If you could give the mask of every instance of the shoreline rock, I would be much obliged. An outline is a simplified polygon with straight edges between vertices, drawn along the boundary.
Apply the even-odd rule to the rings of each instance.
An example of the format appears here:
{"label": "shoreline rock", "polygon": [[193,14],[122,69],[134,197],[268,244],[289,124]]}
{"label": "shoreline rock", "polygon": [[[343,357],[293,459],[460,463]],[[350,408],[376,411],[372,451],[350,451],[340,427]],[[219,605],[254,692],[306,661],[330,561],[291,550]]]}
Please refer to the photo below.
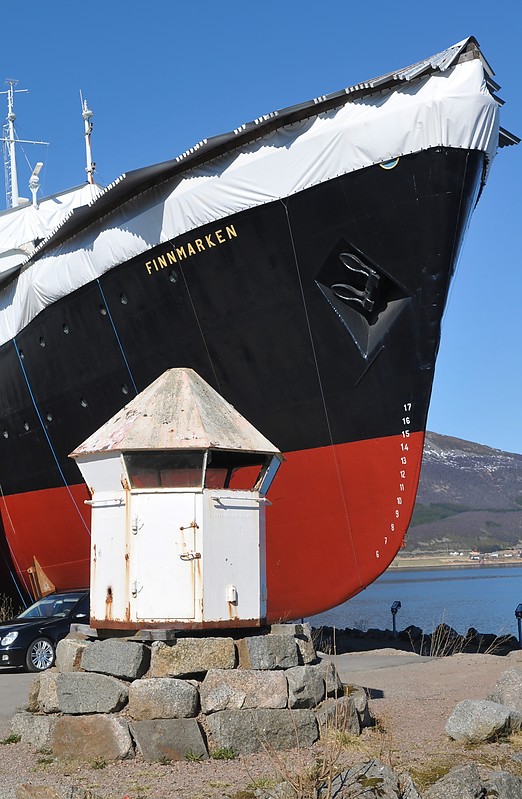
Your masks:
{"label": "shoreline rock", "polygon": [[372,628],[365,631],[355,628],[335,628],[330,626],[312,627],[312,636],[317,650],[328,653],[344,654],[351,652],[362,652],[391,646],[395,648],[421,655],[430,655],[435,657],[448,656],[459,653],[476,654],[492,654],[504,656],[515,650],[520,650],[518,639],[512,635],[497,636],[493,634],[479,632],[473,627],[468,630],[465,635],[461,635],[448,625],[440,624],[429,634],[413,624],[394,634],[392,630]]}

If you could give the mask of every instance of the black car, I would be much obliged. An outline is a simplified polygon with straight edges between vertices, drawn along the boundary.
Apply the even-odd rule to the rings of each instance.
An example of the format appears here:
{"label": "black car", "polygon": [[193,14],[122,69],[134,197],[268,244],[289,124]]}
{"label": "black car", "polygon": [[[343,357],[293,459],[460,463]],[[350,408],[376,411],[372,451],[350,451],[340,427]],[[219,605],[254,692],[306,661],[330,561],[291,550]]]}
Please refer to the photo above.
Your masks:
{"label": "black car", "polygon": [[89,623],[89,592],[85,590],[69,592],[49,595],[39,600],[11,620],[0,623],[0,666],[21,667],[31,672],[41,672],[54,665],[57,643],[68,634],[72,623]]}

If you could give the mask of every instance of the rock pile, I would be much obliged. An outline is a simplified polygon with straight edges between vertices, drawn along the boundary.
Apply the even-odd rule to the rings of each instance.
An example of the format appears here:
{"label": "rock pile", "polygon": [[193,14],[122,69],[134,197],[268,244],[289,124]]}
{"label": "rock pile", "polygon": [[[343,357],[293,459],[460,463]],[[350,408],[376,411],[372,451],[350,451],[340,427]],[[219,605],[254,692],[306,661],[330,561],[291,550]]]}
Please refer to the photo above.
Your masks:
{"label": "rock pile", "polygon": [[482,633],[471,627],[464,636],[445,623],[441,623],[429,634],[413,624],[395,633],[391,629],[382,630],[374,627],[364,631],[356,628],[335,628],[324,626],[314,630],[314,636],[321,651],[335,651],[339,654],[347,652],[368,650],[377,646],[383,642],[393,642],[393,647],[406,649],[419,654],[437,657],[448,656],[462,652],[505,655],[520,648],[517,637],[509,634],[498,636],[488,633]]}
{"label": "rock pile", "polygon": [[[300,795],[317,797],[322,799],[494,799],[519,799],[522,795],[522,780],[505,771],[490,772],[486,778],[482,779],[476,764],[469,764],[455,767],[420,794],[409,773],[396,773],[389,766],[374,759],[357,765],[334,776],[330,786],[327,780],[302,786],[304,789]],[[282,782],[274,789],[256,792],[257,799],[295,799],[296,793],[295,788],[287,782]]]}
{"label": "rock pile", "polygon": [[522,780],[506,771],[491,772],[486,779],[481,779],[479,771],[475,764],[469,764],[455,767],[423,793],[423,799],[494,799],[519,799],[522,795]]}
{"label": "rock pile", "polygon": [[359,734],[361,726],[371,723],[365,690],[352,688],[347,696],[333,664],[317,657],[308,625],[273,625],[270,632],[234,640],[230,637],[182,637],[172,641],[147,642],[118,638],[84,640],[72,634],[58,644],[56,667],[37,676],[31,688],[27,710],[14,715],[11,729],[25,741],[51,750],[53,754],[91,760],[99,756],[108,761],[132,758],[137,750],[148,761],[207,758],[211,751],[228,749],[243,755],[261,750],[265,744],[275,750],[309,746],[318,739],[322,727],[338,725],[351,734]]}
{"label": "rock pile", "polygon": [[[490,772],[486,778],[481,778],[477,765],[471,764],[456,767],[420,794],[409,773],[395,773],[388,765],[376,760],[371,760],[356,765],[334,776],[330,785],[329,778],[305,780],[299,783],[300,796],[313,796],[320,799],[519,799],[522,795],[522,780],[505,771]],[[98,795],[78,785],[64,791],[40,785],[23,784],[17,788],[16,799],[99,799]],[[258,788],[254,791],[256,799],[296,799],[296,786],[287,781],[283,781],[269,790]],[[253,795],[249,790],[245,795]]]}
{"label": "rock pile", "polygon": [[501,674],[493,690],[486,700],[466,700],[459,703],[455,708],[445,726],[447,734],[455,741],[472,744],[496,739],[522,729],[522,669],[510,668]]}

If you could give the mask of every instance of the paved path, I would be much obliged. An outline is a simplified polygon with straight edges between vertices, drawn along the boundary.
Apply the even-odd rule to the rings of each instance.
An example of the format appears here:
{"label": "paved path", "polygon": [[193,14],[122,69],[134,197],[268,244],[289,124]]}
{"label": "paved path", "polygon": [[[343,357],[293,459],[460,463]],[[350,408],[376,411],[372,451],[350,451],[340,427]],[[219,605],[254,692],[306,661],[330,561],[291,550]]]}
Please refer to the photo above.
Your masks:
{"label": "paved path", "polygon": [[334,656],[319,654],[323,658],[327,658],[333,661],[340,676],[343,682],[347,684],[354,682],[353,677],[354,673],[363,672],[372,672],[377,670],[429,662],[432,658],[414,654],[408,655],[400,652],[384,654],[377,650],[366,654],[358,652],[352,653],[338,654]]}
{"label": "paved path", "polygon": [[[396,683],[406,687],[411,679],[412,684],[417,680],[432,682],[434,677],[433,672],[451,664],[457,658],[432,658],[411,654],[405,654],[392,650],[374,650],[366,653],[356,652],[330,656],[321,654],[321,658],[329,658],[333,660],[342,680],[347,684],[354,683],[363,685],[369,688],[386,688],[386,693],[395,693],[390,690],[392,684]],[[0,738],[9,734],[9,720],[14,713],[27,702],[30,685],[35,675],[15,670],[0,668]],[[500,661],[495,671],[500,671],[515,665],[514,659],[508,659],[491,657],[491,661]],[[476,656],[481,661],[487,656]],[[460,656],[469,660],[473,656]],[[457,670],[466,672],[462,666]],[[457,682],[454,676],[451,681]],[[520,656],[522,662],[522,652]]]}
{"label": "paved path", "polygon": [[12,669],[6,669],[4,668],[0,670],[0,735],[4,737],[9,734],[9,726],[8,722],[17,709],[26,705],[29,691],[29,687],[35,675]]}
{"label": "paved path", "polygon": [[[35,675],[12,669],[0,668],[0,734],[3,738],[8,732],[8,721],[17,710],[26,704],[30,685]],[[355,672],[362,671],[366,672],[394,666],[404,666],[409,663],[418,663],[430,659],[414,655],[410,656],[402,655],[380,654],[374,652],[370,654],[359,653],[336,655],[334,659],[341,678],[346,682],[354,681],[350,676]]]}
{"label": "paved path", "polygon": [[[384,654],[373,652],[368,654],[356,653],[337,655],[333,658],[342,680],[348,682],[353,681],[351,676],[355,672],[368,671],[423,662],[431,659],[416,655]],[[0,711],[1,731],[2,735],[7,722],[15,712],[27,702],[29,687],[35,675],[12,669],[0,669]]]}

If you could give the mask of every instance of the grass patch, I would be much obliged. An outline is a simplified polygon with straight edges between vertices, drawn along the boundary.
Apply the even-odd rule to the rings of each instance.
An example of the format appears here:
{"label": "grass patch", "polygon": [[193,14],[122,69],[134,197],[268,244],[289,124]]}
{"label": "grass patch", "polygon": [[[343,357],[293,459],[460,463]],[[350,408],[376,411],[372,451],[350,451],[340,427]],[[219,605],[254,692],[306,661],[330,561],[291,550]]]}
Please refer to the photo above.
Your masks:
{"label": "grass patch", "polygon": [[461,765],[461,762],[456,756],[454,760],[446,758],[427,762],[420,765],[411,766],[408,770],[416,786],[421,793],[426,790],[432,785],[447,774],[454,766]]}
{"label": "grass patch", "polygon": [[186,753],[185,758],[188,762],[201,762],[203,758],[203,754],[197,754],[191,751],[190,751]]}
{"label": "grass patch", "polygon": [[40,756],[37,760],[37,764],[39,765],[43,765],[43,766],[52,764],[54,762],[54,758],[51,756],[46,755],[44,756]]}
{"label": "grass patch", "polygon": [[268,777],[259,777],[246,787],[249,789],[269,789],[274,787],[277,785],[277,781],[272,778]]}
{"label": "grass patch", "polygon": [[213,750],[210,754],[212,759],[217,760],[234,760],[237,756],[237,752],[233,749],[229,747],[223,747]]}
{"label": "grass patch", "polygon": [[21,741],[21,735],[13,733],[8,736],[2,740],[0,742],[1,745],[7,745],[11,744],[18,743]]}
{"label": "grass patch", "polygon": [[91,768],[95,770],[100,770],[106,768],[108,764],[107,760],[103,757],[102,756],[98,756],[92,761],[91,762]]}
{"label": "grass patch", "polygon": [[334,735],[337,742],[342,749],[351,751],[355,749],[361,749],[361,744],[360,735],[351,734],[345,731],[339,730],[335,730],[332,734]]}

